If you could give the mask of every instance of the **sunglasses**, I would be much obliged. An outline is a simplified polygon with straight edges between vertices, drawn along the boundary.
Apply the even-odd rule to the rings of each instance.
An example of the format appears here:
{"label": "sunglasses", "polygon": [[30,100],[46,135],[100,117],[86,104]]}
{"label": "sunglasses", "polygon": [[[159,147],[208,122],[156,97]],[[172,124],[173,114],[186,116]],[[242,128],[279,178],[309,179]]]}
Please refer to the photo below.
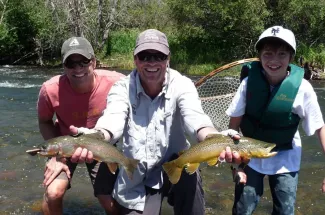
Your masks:
{"label": "sunglasses", "polygon": [[83,67],[81,68],[85,67],[89,66],[89,65],[91,61],[91,59],[87,59],[78,61],[74,61],[69,59],[67,59],[64,64],[65,67],[69,69],[73,69],[76,68],[77,64],[79,67]]}
{"label": "sunglasses", "polygon": [[153,61],[157,62],[161,62],[166,60],[168,56],[164,54],[159,52],[155,53],[145,52],[147,51],[143,51],[139,53],[138,52],[137,56],[140,61],[146,62]]}

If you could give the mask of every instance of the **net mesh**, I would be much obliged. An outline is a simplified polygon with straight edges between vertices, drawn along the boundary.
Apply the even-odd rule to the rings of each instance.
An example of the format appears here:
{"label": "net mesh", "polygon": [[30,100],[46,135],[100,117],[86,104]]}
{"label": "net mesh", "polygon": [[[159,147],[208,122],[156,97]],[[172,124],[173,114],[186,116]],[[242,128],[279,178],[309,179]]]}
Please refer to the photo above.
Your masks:
{"label": "net mesh", "polygon": [[240,84],[240,74],[242,66],[247,63],[253,61],[258,60],[254,58],[252,59],[246,59],[239,61],[234,62],[221,67],[213,71],[206,76],[197,81],[195,84],[197,88],[204,112],[210,117],[214,125],[217,130],[224,130],[228,129],[229,122],[229,118],[225,112],[229,106]]}

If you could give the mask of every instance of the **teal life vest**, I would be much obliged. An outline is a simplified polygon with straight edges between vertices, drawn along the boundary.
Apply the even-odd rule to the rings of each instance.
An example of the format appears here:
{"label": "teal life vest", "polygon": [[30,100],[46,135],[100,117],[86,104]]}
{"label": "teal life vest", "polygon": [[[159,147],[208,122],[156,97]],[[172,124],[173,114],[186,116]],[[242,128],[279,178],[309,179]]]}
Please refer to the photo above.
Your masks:
{"label": "teal life vest", "polygon": [[290,73],[282,82],[271,91],[270,86],[265,76],[262,72],[263,68],[260,62],[256,61],[246,65],[248,69],[248,77],[246,99],[246,109],[240,125],[240,128],[244,136],[250,137],[268,142],[277,143],[277,150],[283,150],[292,149],[292,140],[298,128],[300,119],[297,114],[292,113],[292,107],[303,77],[304,73],[303,69],[292,64],[289,65]]}

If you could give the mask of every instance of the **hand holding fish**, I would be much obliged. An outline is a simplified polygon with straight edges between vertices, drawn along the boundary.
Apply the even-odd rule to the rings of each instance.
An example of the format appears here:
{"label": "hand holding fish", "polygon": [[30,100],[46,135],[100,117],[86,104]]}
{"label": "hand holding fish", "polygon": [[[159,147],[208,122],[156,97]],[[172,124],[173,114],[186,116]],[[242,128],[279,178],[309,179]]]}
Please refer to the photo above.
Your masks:
{"label": "hand holding fish", "polygon": [[[57,158],[56,157],[52,157],[47,163],[45,169],[43,184],[43,185],[47,186],[52,183],[52,182],[62,171],[66,172],[67,176],[70,180],[71,177],[71,174],[69,169],[67,165],[63,162],[62,161],[66,159],[64,158],[60,159],[62,160],[57,160]],[[74,126],[70,126],[70,131],[72,135],[74,135],[78,134],[78,129]],[[79,147],[74,154],[79,153],[83,153],[79,151],[83,150]],[[89,154],[92,155],[91,151]]]}
{"label": "hand holding fish", "polygon": [[[78,163],[84,163],[85,161],[88,163],[92,163],[93,161],[93,153],[87,149],[85,148],[78,147],[75,151],[71,157],[71,162]],[[69,128],[72,135],[96,133],[97,131],[93,129],[90,129],[82,127],[79,128],[72,125]]]}
{"label": "hand holding fish", "polygon": [[[228,145],[220,154],[218,159],[220,162],[224,162],[225,161],[228,163],[234,163],[239,164],[243,162],[239,153],[235,151],[232,151],[230,147]],[[212,135],[215,134],[220,134],[224,136],[228,136],[235,140],[239,140],[240,138],[240,137],[239,133],[235,130],[231,129],[229,129],[219,132],[215,130],[216,131],[209,132],[209,134],[205,136],[207,136],[207,137]]]}
{"label": "hand holding fish", "polygon": [[[84,148],[78,147],[74,153],[71,157],[71,161],[75,163],[85,163],[83,162],[92,163],[93,161],[93,157],[94,159],[93,153],[86,148]],[[104,140],[108,141],[110,140],[110,136],[109,133],[104,131],[105,130],[97,129],[90,129],[83,127],[76,127],[72,125],[69,127],[72,135],[87,134],[93,134],[99,132],[101,132]]]}
{"label": "hand holding fish", "polygon": [[45,169],[43,184],[45,186],[47,186],[52,183],[53,180],[63,171],[65,171],[69,179],[71,178],[71,174],[69,169],[67,165],[63,162],[58,160],[57,159],[56,157],[52,157],[47,163]]}

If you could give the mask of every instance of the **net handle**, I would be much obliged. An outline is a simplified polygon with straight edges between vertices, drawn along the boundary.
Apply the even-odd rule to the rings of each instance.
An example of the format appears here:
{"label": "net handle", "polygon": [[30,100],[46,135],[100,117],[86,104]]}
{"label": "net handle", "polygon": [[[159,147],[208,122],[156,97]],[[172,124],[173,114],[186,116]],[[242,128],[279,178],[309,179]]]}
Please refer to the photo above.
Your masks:
{"label": "net handle", "polygon": [[246,58],[248,59],[244,59],[233,62],[222,66],[212,71],[208,74],[201,78],[196,82],[195,81],[195,86],[198,87],[201,85],[208,79],[215,75],[215,74],[220,72],[224,70],[235,66],[243,63],[255,61],[259,61],[259,59],[257,58]]}

